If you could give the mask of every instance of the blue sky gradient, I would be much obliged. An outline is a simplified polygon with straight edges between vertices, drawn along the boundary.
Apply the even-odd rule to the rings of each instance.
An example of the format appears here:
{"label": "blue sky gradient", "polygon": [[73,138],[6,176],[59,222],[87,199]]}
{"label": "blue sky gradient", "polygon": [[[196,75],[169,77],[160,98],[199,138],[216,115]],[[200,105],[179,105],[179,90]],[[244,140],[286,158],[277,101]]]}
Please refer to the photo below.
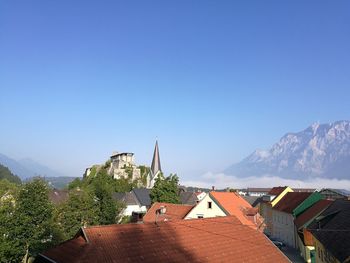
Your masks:
{"label": "blue sky gradient", "polygon": [[349,118],[350,80],[350,1],[225,1],[11,1],[0,1],[0,111],[1,123],[0,152],[14,158],[30,157],[70,176],[81,176],[86,166],[105,161],[113,150],[135,152],[137,163],[150,165],[156,136],[159,140],[162,166],[166,173],[175,172],[183,179],[194,178],[208,171],[220,171],[245,157],[257,148],[268,148],[287,132],[302,130],[314,122],[330,122]]}

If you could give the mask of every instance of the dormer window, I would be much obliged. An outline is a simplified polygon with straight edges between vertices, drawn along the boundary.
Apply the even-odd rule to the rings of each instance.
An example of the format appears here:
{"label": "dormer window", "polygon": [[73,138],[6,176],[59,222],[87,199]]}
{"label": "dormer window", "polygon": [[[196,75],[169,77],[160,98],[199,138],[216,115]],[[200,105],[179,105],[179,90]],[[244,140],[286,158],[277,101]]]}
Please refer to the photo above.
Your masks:
{"label": "dormer window", "polygon": [[208,202],[208,209],[212,209],[212,202]]}

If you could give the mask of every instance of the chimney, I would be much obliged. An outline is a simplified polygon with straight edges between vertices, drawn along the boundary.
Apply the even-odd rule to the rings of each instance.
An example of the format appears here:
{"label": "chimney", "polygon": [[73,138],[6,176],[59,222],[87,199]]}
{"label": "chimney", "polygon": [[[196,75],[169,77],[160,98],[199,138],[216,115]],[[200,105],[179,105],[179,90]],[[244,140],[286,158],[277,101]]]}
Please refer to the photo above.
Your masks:
{"label": "chimney", "polygon": [[212,191],[215,191],[215,186],[212,186]]}

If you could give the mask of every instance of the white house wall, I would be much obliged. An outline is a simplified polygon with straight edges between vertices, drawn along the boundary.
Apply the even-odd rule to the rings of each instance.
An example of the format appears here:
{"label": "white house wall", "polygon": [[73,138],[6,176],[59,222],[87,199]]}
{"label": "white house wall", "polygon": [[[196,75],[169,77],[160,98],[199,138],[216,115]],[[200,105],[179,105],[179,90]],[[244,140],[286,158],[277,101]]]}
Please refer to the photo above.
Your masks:
{"label": "white house wall", "polygon": [[133,205],[129,205],[124,209],[123,214],[125,216],[131,216],[132,214],[132,212],[147,212],[147,210],[146,206]]}
{"label": "white house wall", "polygon": [[273,225],[272,237],[276,238],[290,246],[295,248],[296,247],[295,243],[294,228],[294,218],[291,214],[272,209],[272,218],[273,222],[272,227]]}
{"label": "white house wall", "polygon": [[[221,216],[226,216],[226,215],[223,211],[212,199],[208,193],[186,216],[185,219],[192,219],[201,217],[206,218],[216,217]],[[208,202],[212,202],[212,208],[208,208]]]}

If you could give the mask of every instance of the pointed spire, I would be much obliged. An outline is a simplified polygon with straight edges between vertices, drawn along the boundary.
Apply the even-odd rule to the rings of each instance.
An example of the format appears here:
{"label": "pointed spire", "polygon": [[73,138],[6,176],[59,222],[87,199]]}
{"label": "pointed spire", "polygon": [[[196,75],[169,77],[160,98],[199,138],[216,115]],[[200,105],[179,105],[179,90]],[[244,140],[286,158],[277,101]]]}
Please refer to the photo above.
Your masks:
{"label": "pointed spire", "polygon": [[156,139],[156,142],[154,152],[153,158],[151,166],[151,171],[153,176],[154,176],[159,172],[161,172],[161,165],[160,161],[158,145],[158,141]]}

